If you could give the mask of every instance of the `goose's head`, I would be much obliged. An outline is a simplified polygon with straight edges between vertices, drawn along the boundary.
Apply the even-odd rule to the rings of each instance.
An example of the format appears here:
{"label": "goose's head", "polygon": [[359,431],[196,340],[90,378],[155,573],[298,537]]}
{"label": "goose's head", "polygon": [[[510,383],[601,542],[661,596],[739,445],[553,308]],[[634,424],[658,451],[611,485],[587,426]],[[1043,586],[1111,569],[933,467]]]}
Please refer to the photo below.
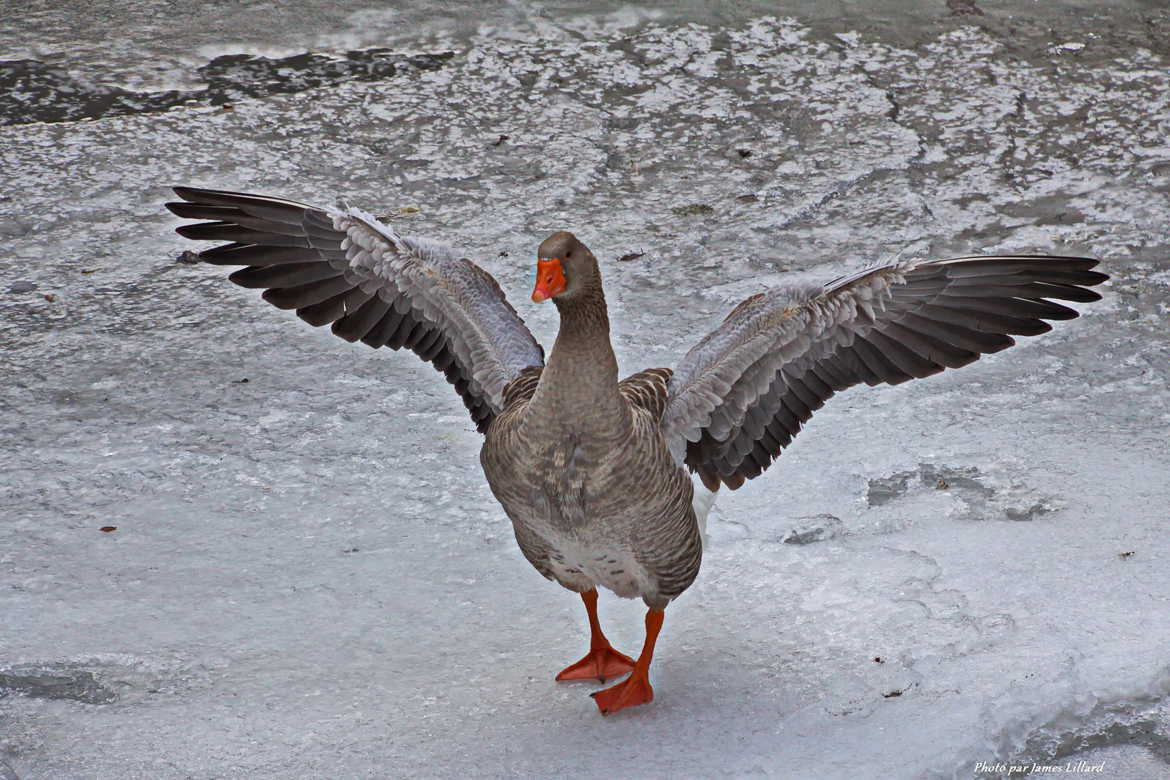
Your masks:
{"label": "goose's head", "polygon": [[538,250],[537,277],[531,300],[539,303],[551,298],[561,300],[570,299],[578,295],[586,288],[599,279],[598,263],[592,252],[571,233],[562,231],[554,234],[542,242]]}

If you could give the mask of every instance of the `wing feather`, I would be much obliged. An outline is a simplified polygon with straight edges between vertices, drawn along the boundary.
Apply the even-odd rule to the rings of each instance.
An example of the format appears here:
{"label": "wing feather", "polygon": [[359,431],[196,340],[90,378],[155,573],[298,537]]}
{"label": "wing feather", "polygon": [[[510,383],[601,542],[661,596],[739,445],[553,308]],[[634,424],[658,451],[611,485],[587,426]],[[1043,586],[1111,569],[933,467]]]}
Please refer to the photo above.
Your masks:
{"label": "wing feather", "polygon": [[685,355],[670,381],[662,428],[675,459],[697,472],[709,488],[725,484],[733,489],[763,472],[829,397],[855,384],[896,384],[970,364],[983,355],[1012,347],[1015,335],[1037,335],[1052,329],[1047,321],[1077,318],[1078,311],[1055,301],[1092,302],[1101,296],[1089,288],[1109,278],[1093,270],[1095,259],[1045,256],[964,257],[918,264],[896,264],[850,273],[822,287],[782,288],[754,295],[737,305],[725,320]]}
{"label": "wing feather", "polygon": [[181,202],[167,203],[167,208],[180,217],[210,221],[177,227],[178,234],[194,239],[229,242],[202,252],[199,257],[210,264],[245,266],[228,277],[237,285],[264,290],[263,299],[281,309],[295,309],[299,317],[315,326],[331,325],[332,332],[350,342],[360,341],[372,347],[409,348],[422,359],[431,362],[456,388],[481,432],[504,407],[504,390],[526,367],[543,365],[543,352],[490,274],[449,248],[428,240],[402,236],[360,209],[327,210],[284,199],[226,191],[176,187]]}

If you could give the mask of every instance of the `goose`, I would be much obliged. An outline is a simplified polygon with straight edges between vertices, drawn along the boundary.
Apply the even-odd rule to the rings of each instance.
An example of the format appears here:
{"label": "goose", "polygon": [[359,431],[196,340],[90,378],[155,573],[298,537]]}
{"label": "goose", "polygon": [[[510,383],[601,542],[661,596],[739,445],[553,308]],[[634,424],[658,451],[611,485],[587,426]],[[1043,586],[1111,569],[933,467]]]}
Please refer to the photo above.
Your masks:
{"label": "goose", "polygon": [[[351,342],[412,351],[447,377],[484,440],[479,459],[491,490],[510,519],[522,554],[541,574],[581,596],[590,626],[589,652],[555,676],[557,681],[626,678],[592,695],[602,715],[652,701],[649,669],[666,607],[692,584],[700,568],[702,527],[711,494],[723,487],[734,490],[766,470],[826,399],[855,384],[891,385],[957,368],[1052,328],[1048,321],[1075,319],[1079,312],[1056,301],[1093,302],[1101,296],[1088,288],[1108,280],[1091,258],[1012,255],[895,262],[847,274],[825,284],[781,286],[747,297],[671,368],[649,368],[619,380],[598,259],[569,231],[552,234],[538,246],[533,302],[552,301],[559,313],[560,327],[548,359],[492,275],[447,245],[401,234],[358,208],[323,209],[279,197],[176,186],[180,201],[165,204],[178,217],[205,221],[176,228],[185,238],[229,242],[198,254],[213,265],[245,266],[228,277],[239,286],[264,289],[263,299]],[[636,660],[614,649],[602,630],[597,611],[598,586],[646,603],[644,646]]]}

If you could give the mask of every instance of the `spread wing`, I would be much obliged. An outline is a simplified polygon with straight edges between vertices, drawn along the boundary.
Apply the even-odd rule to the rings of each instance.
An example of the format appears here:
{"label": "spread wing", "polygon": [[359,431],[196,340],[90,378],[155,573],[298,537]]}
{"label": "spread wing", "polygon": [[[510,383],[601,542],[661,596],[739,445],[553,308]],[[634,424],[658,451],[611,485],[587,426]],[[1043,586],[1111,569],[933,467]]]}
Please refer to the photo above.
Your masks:
{"label": "spread wing", "polygon": [[1078,312],[1050,299],[1089,302],[1101,297],[1087,288],[1109,278],[1091,270],[1098,262],[1088,258],[1000,256],[888,265],[844,276],[822,287],[780,288],[753,296],[740,303],[723,322],[685,355],[670,381],[663,430],[675,459],[699,474],[712,491],[722,483],[733,489],[763,472],[830,396],[855,384],[895,384],[965,365],[1016,343],[1011,335],[1036,335],[1052,329],[1046,321],[1077,318]]}
{"label": "spread wing", "polygon": [[212,221],[178,227],[177,232],[185,237],[231,242],[199,253],[201,259],[211,264],[247,266],[228,277],[239,286],[264,289],[263,299],[282,309],[291,309],[313,326],[331,325],[332,332],[350,342],[360,341],[373,347],[408,348],[443,373],[459,393],[481,433],[504,405],[504,388],[528,366],[543,365],[543,352],[490,274],[444,245],[422,239],[402,236],[359,209],[351,208],[343,212],[318,208],[283,199],[231,192],[180,187],[174,190],[183,201],[165,204],[176,216]]}

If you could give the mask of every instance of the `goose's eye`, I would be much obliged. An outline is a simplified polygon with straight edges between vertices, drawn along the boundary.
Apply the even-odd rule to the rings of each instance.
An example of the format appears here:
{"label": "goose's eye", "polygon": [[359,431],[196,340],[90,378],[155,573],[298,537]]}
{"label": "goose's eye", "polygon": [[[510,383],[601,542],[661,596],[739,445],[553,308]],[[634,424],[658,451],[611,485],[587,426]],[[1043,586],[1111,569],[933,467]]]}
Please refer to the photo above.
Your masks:
{"label": "goose's eye", "polygon": [[572,250],[570,249],[571,250],[567,250],[565,254],[566,258],[569,257],[571,257],[572,253]]}

